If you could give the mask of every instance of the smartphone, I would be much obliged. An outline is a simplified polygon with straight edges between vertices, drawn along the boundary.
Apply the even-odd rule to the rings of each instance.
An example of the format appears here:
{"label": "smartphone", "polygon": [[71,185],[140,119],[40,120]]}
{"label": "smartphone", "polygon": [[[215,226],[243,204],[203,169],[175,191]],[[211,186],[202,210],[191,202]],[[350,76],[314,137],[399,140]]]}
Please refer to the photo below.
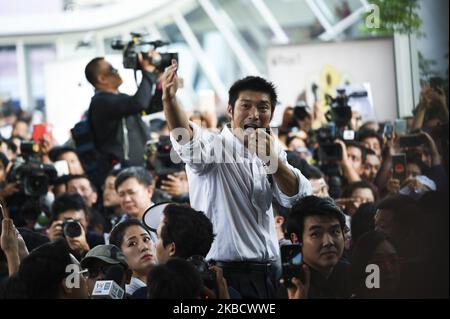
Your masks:
{"label": "smartphone", "polygon": [[426,139],[423,135],[419,134],[415,134],[413,135],[401,136],[399,139],[399,144],[400,148],[412,148],[420,146],[424,144],[426,144],[427,140]]}
{"label": "smartphone", "polygon": [[302,268],[303,257],[300,244],[292,244],[288,245],[284,245],[280,247],[282,266],[282,276],[284,280],[284,285],[288,288],[293,286],[291,279],[294,277],[299,278],[304,282],[304,277],[303,273]]}
{"label": "smartphone", "polygon": [[385,137],[387,139],[392,139],[394,130],[392,123],[388,122],[386,123],[385,123],[383,131],[383,137]]}
{"label": "smartphone", "polygon": [[167,175],[169,174],[164,174],[162,175],[158,175],[158,176],[155,187],[157,189],[161,189],[162,185],[162,182],[167,179]]}
{"label": "smartphone", "polygon": [[401,182],[406,178],[406,173],[407,175],[406,168],[406,155],[404,154],[396,154],[398,155],[393,155],[392,160],[393,170],[393,174],[392,178],[397,179]]}
{"label": "smartphone", "polygon": [[394,130],[397,135],[401,136],[406,134],[407,132],[407,127],[406,120],[402,119],[396,119],[394,123]]}
{"label": "smartphone", "polygon": [[69,175],[70,171],[69,172],[69,167],[68,162],[64,160],[60,160],[53,163],[54,166],[57,172],[57,176],[60,177],[65,175]]}
{"label": "smartphone", "polygon": [[35,143],[38,144],[41,139],[46,135],[51,134],[52,130],[52,129],[51,125],[47,124],[37,124],[33,126],[32,138]]}

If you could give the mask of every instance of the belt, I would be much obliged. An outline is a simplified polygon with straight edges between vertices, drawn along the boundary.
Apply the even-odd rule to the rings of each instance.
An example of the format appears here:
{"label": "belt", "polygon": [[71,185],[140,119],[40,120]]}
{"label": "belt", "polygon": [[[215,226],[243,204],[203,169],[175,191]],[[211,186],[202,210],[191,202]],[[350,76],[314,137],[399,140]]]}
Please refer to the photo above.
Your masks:
{"label": "belt", "polygon": [[231,262],[215,261],[215,264],[220,267],[226,269],[232,270],[249,271],[256,271],[267,272],[271,271],[272,267],[272,263],[263,263],[248,261],[249,262],[244,261],[240,262]]}

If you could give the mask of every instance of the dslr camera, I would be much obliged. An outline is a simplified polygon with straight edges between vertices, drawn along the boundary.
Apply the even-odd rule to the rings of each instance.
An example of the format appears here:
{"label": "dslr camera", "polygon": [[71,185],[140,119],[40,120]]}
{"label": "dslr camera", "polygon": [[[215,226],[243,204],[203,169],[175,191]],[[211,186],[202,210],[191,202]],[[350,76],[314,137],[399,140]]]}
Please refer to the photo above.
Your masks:
{"label": "dslr camera", "polygon": [[62,224],[62,228],[64,236],[72,238],[79,237],[82,233],[81,225],[77,219],[69,218],[64,218],[64,220]]}
{"label": "dslr camera", "polygon": [[168,45],[170,43],[158,40],[156,41],[151,41],[147,42],[142,40],[143,35],[138,33],[131,33],[132,40],[126,43],[120,40],[114,41],[111,45],[112,49],[117,50],[123,50],[123,64],[124,68],[136,70],[140,68],[138,57],[138,53],[141,52],[144,59],[146,59],[160,71],[164,71],[165,68],[171,65],[172,58],[178,61],[178,53],[174,53],[164,52],[166,53],[158,52],[160,57],[156,58],[148,57],[147,52],[142,51],[140,47],[147,45],[153,46],[155,50],[160,47]]}
{"label": "dslr camera", "polygon": [[28,142],[22,142],[20,146],[21,155],[16,158],[12,168],[8,174],[7,179],[8,183],[17,183],[19,186],[20,192],[31,197],[38,197],[43,196],[47,193],[49,185],[53,184],[57,177],[57,172],[53,165],[45,164],[41,162],[38,152],[39,152],[39,146],[32,141]]}

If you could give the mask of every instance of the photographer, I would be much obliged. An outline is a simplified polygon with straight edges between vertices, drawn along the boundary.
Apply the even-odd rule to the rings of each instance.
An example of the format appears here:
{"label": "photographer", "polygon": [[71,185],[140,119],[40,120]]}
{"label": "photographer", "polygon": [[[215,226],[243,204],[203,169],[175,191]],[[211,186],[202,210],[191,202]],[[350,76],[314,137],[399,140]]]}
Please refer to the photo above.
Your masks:
{"label": "photographer", "polygon": [[55,199],[55,201],[52,206],[53,221],[47,231],[47,235],[50,240],[53,241],[60,237],[64,237],[72,251],[76,254],[77,257],[81,257],[92,248],[96,246],[104,243],[104,238],[92,232],[88,231],[88,224],[86,207],[83,198],[78,193],[64,193]]}
{"label": "photographer", "polygon": [[[153,104],[153,85],[158,81],[158,71],[147,59],[138,54],[139,67],[142,73],[142,80],[134,96],[130,96],[119,92],[119,87],[123,82],[117,70],[108,62],[101,57],[95,58],[88,63],[85,69],[86,78],[95,87],[95,94],[92,98],[88,113],[88,119],[94,138],[95,144],[100,153],[104,154],[107,163],[111,169],[114,162],[119,162],[124,165],[144,165],[143,155],[146,142],[149,138],[149,129],[140,116],[142,112],[153,113],[159,111],[156,106],[160,103]],[[153,52],[148,54],[154,56],[158,53]]]}

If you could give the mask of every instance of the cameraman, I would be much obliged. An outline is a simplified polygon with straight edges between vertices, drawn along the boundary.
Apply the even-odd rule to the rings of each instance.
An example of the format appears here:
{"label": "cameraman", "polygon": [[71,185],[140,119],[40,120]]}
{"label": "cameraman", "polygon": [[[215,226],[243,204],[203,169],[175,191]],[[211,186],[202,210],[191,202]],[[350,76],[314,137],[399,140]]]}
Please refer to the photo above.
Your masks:
{"label": "cameraman", "polygon": [[[50,240],[53,241],[61,237],[65,238],[70,248],[76,257],[83,257],[91,248],[104,243],[103,237],[89,231],[88,230],[87,210],[83,198],[77,193],[65,193],[56,198],[52,206],[53,221],[47,231],[47,235]],[[66,232],[70,228],[66,226],[69,222],[71,225],[70,229],[78,228],[78,235],[74,237],[72,232]],[[77,223],[78,227],[73,224]]]}
{"label": "cameraman", "polygon": [[[85,69],[86,78],[95,87],[95,94],[92,98],[88,113],[88,121],[94,137],[95,144],[100,153],[104,155],[108,165],[112,168],[113,164],[119,162],[128,166],[133,165],[144,166],[143,156],[146,142],[149,138],[149,129],[140,116],[142,112],[153,113],[159,111],[153,102],[153,86],[158,80],[158,70],[138,53],[138,59],[142,75],[142,80],[134,96],[130,96],[119,92],[119,88],[122,83],[122,79],[116,69],[102,57],[95,58],[88,63]],[[158,53],[153,52],[148,55],[153,56]]]}

